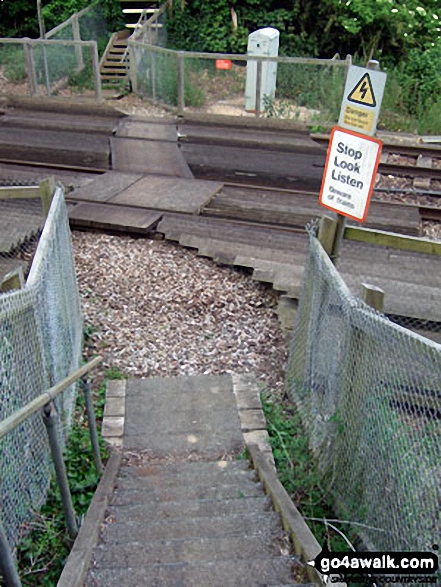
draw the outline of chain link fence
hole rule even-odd
[[[49,215],[43,229],[28,278],[23,288],[0,294],[0,420],[4,419],[68,375],[79,366],[81,359],[82,337],[82,323],[77,285],[75,276],[68,218],[62,187],[57,187]],[[0,516],[10,544],[13,548],[26,533],[34,514],[45,500],[50,480],[50,453],[46,430],[39,413],[24,422],[0,441]],[[76,387],[70,387],[55,401],[60,420],[60,435],[64,442],[70,426],[76,397]]]
[[[247,85],[247,64],[261,63],[262,71],[271,64],[277,64],[277,76],[275,97],[261,95],[260,116],[288,119],[296,121],[323,124],[333,124],[337,122],[343,93],[345,72],[348,62],[337,59],[316,59],[283,57],[273,58],[250,58],[245,55],[199,53],[176,51],[137,40],[129,39],[131,58],[131,80],[134,91],[151,100],[186,111],[233,116],[256,116],[256,108],[245,109],[246,103],[250,103],[249,93],[260,94],[257,84],[258,76],[254,76],[256,88]],[[251,102],[255,105],[258,99],[251,97]]]
[[[130,61],[130,77],[133,91],[149,99],[167,106],[176,107],[181,113],[185,111],[236,116],[256,116],[255,106],[259,101],[256,94],[260,95],[260,116],[290,119],[300,121],[334,124],[338,119],[343,95],[345,72],[352,60],[327,59],[292,58],[288,57],[264,58],[251,58],[246,55],[225,54],[178,51],[167,48],[167,25],[169,0],[129,38]],[[257,71],[260,62],[262,70],[262,80],[270,69],[277,69],[275,96],[267,96],[258,88]],[[254,83],[247,80],[247,70]]]
[[[106,20],[102,8],[96,3],[78,13],[73,14],[70,18],[47,33],[45,39],[8,39],[0,38],[0,95],[17,95],[70,97],[77,94],[101,98],[101,85],[99,71],[99,53],[104,52],[109,36]]]
[[[294,331],[287,373],[287,390],[298,409],[309,437],[310,446],[322,476],[322,484],[332,497],[339,517],[349,523],[371,551],[426,551],[439,542],[441,523],[441,346],[390,321],[353,295],[327,256],[315,236],[311,234],[300,305]]]

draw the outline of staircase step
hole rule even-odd
[[[97,584],[109,587],[121,587],[121,585],[155,585],[155,587],[188,587],[192,586],[217,587],[262,587],[267,586],[269,582],[291,582],[296,561],[291,557],[271,557],[240,560],[200,563],[181,563],[165,565],[143,565],[143,552],[141,548],[139,552],[138,564],[129,568],[105,569],[92,569],[85,586],[90,587]]]
[[[105,526],[102,532],[102,543],[116,543],[121,544],[128,541],[163,540],[194,538],[215,538],[247,536],[280,533],[280,519],[278,515],[272,512],[263,514],[239,514],[227,516],[182,520],[184,519],[163,520],[151,523],[142,522],[110,523]]]
[[[95,548],[94,557],[98,567],[114,568],[135,567],[139,559],[139,551],[142,550],[142,556],[143,564],[165,564],[185,562],[192,562],[236,560],[259,557],[280,556],[280,545],[277,539],[268,540],[266,536],[245,536],[213,539],[209,538],[180,539],[134,542],[134,541],[119,545],[115,551],[109,550],[108,545]]]
[[[101,71],[104,75],[115,74],[117,74],[126,75],[127,71],[127,67],[121,66],[120,68],[114,67],[107,67],[105,66]]]
[[[118,482],[118,488],[126,489],[157,488],[160,484],[164,487],[202,485],[221,485],[232,484],[239,485],[252,483],[256,478],[256,472],[249,468],[248,462],[234,461],[218,461],[214,462],[174,463],[164,465],[149,465],[144,467],[122,466]]]
[[[198,500],[183,502],[183,501],[163,503],[152,501],[134,505],[119,506],[109,506],[108,511],[115,523],[122,523],[127,519],[137,520],[139,521],[144,520],[149,524],[157,521],[166,520],[182,520],[218,516],[227,516],[247,513],[251,512],[254,515],[271,511],[271,499],[267,497],[254,497],[229,500]]]
[[[146,501],[157,501],[158,503],[183,501],[192,500],[220,500],[224,499],[229,500],[263,496],[263,483],[252,481],[248,479],[241,484],[217,485],[194,485],[184,486],[180,485],[174,486],[168,486],[164,488],[159,487],[155,489],[150,488],[140,489],[119,489],[112,498],[111,505],[123,506]]]

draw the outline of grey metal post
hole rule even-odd
[[[53,413],[53,404],[51,402],[43,408],[43,420],[47,430],[50,446],[52,458],[54,464],[56,477],[60,492],[63,510],[67,526],[69,537],[73,539],[78,535],[78,526],[68,483],[67,475],[58,436],[56,419]]]
[[[29,38],[25,38],[23,45],[25,57],[26,67],[29,85],[31,96],[36,95],[37,91],[37,84],[36,79],[35,66],[33,52],[33,44]]]
[[[48,63],[47,58],[46,47],[43,43],[42,47],[44,68],[46,91],[47,96],[51,95]],[[44,20],[42,12],[41,4],[41,0],[37,0],[37,12],[39,25],[40,39],[45,39],[46,35]]]
[[[85,405],[88,422],[90,436],[93,453],[95,468],[98,475],[102,475],[103,467],[101,459],[99,443],[96,425],[95,414],[94,408],[91,396],[91,391],[87,373],[82,379],[84,397],[85,399]]]
[[[262,61],[258,59],[257,63],[256,80],[256,95],[255,116],[260,118],[261,104],[261,100],[262,78]]]
[[[178,65],[178,115],[183,117],[185,105],[185,90],[184,67],[183,54],[180,50],[177,55]]]
[[[129,60],[129,76],[131,84],[131,88],[133,93],[138,93],[138,79],[136,59],[135,52],[136,47],[130,44],[130,40],[128,44]]]
[[[0,520],[0,571],[5,583],[6,587],[22,587],[22,586],[14,561],[2,522]]]
[[[78,14],[74,13],[71,18],[72,18],[72,23],[73,37],[74,41],[80,42],[81,40],[80,30],[79,23]],[[84,68],[83,51],[81,44],[75,44],[75,51],[77,67],[78,72]]]
[[[152,99],[156,101],[156,62],[155,64],[156,55],[153,49],[153,46],[150,46],[150,59],[152,83]]]
[[[334,265],[336,265],[340,254],[341,245],[344,237],[344,233],[347,221],[346,217],[338,213],[337,222],[337,227],[333,249],[330,257]],[[380,66],[379,62],[376,60],[369,60],[366,67],[373,70],[379,70]],[[348,54],[346,60],[350,66],[352,60],[349,60],[350,56]]]
[[[91,46],[92,67],[93,65],[94,82],[96,98],[98,101],[102,101],[102,94],[101,81],[99,61],[98,50],[96,41],[93,41]]]

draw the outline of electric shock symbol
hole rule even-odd
[[[354,88],[349,94],[347,99],[352,102],[364,105],[364,106],[375,107],[376,105],[376,101],[370,77],[368,73],[365,73],[359,81]]]

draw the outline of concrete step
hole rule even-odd
[[[174,502],[192,500],[220,500],[224,499],[229,500],[263,496],[263,484],[247,479],[240,484],[218,485],[219,486],[194,484],[186,486],[182,485],[161,487],[155,488],[118,490],[112,498],[111,505],[129,505],[146,501],[167,502]]]
[[[98,567],[104,568],[133,567],[138,563],[141,549],[143,564],[166,564],[184,562],[189,563],[207,561],[215,562],[220,561],[273,556],[281,556],[280,548],[277,539],[268,540],[266,536],[256,535],[213,539],[209,538],[180,539],[134,542],[134,541],[119,545],[115,551],[109,550],[108,546],[99,546],[94,553],[94,559]]]
[[[291,582],[296,561],[291,557],[271,557],[240,560],[199,563],[181,563],[165,565],[142,565],[143,555],[142,548],[139,553],[139,563],[132,567],[105,569],[92,569],[85,587],[104,585],[108,587],[120,587],[124,585],[142,586],[147,585],[153,585],[157,587],[193,587],[197,586],[210,587],[264,587],[270,583]]]
[[[249,513],[256,514],[271,511],[271,499],[267,497],[253,497],[251,498],[246,498],[227,500],[201,500],[160,503],[154,500],[130,505],[120,506],[122,505],[108,507],[108,513],[116,523],[122,523],[128,519],[136,520],[139,522],[143,520],[150,524],[150,523],[162,520],[182,520],[199,518],[227,516],[238,514]]]
[[[143,467],[122,466],[118,481],[118,489],[133,489],[165,487],[179,487],[196,485],[226,485],[233,484],[239,486],[243,484],[248,485],[256,479],[256,474],[254,470],[250,469],[247,461],[218,461],[214,462],[172,463],[164,465],[150,465]]]
[[[256,514],[249,513],[207,518],[163,520],[147,524],[130,521],[123,523],[108,523],[102,531],[102,542],[106,544],[116,543],[119,545],[129,541],[164,540],[194,538],[214,538],[237,537],[243,536],[280,534],[281,529],[279,515],[272,513]]]

